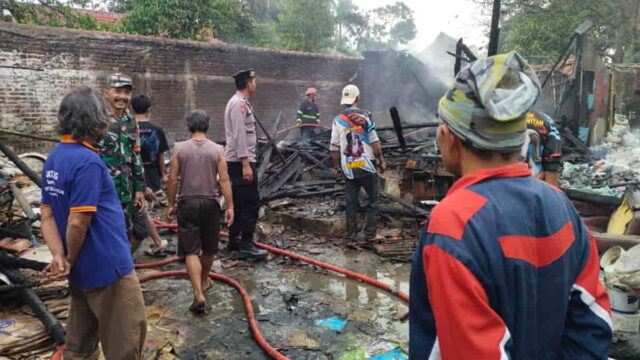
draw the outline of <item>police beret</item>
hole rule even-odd
[[[255,70],[249,69],[251,70],[243,70],[233,75],[233,78],[236,79],[252,79],[256,77],[256,73]]]

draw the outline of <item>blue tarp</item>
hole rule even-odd
[[[321,326],[327,327],[333,330],[337,331],[341,331],[344,327],[346,325],[347,321],[346,319],[342,319],[336,316],[330,318],[321,320],[316,320],[316,325]]]
[[[377,355],[371,358],[371,360],[408,360],[408,356],[402,352],[403,351],[399,348],[394,348],[394,349],[390,351],[383,354]]]

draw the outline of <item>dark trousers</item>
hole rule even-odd
[[[311,126],[302,126],[300,127],[301,135],[301,139],[304,140],[308,140],[312,139],[315,134],[315,128]]]
[[[364,228],[364,233],[367,238],[371,238],[375,236],[377,228],[378,208],[378,202],[379,184],[377,174],[372,173],[353,179],[349,179],[345,178],[345,188],[346,204],[345,208],[347,223],[347,239],[354,241],[358,232],[357,219],[357,213],[359,206],[359,192],[363,187],[368,196],[367,211]]]
[[[255,163],[251,163],[251,167],[253,171],[253,181],[249,184],[243,179],[241,162],[227,162],[228,167],[228,171],[232,184],[233,199],[235,208],[234,211],[234,222],[230,229],[230,238],[235,239],[240,235],[243,241],[248,241],[252,239],[255,232],[259,209],[259,200],[257,167]]]

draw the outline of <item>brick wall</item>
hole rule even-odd
[[[153,119],[166,129],[170,142],[183,139],[187,136],[183,120],[186,111],[196,108],[205,109],[212,117],[211,137],[216,140],[223,140],[223,115],[226,102],[235,90],[233,80],[230,75],[241,69],[254,68],[258,75],[258,91],[252,103],[260,120],[269,128],[281,111],[284,123],[292,124],[299,104],[307,87],[313,86],[319,90],[318,102],[322,115],[322,122],[328,125],[335,114],[340,111],[339,98],[342,87],[358,73],[362,59],[264,49],[232,45],[218,45],[187,41],[35,26],[0,22],[0,128],[55,136],[56,112],[60,101],[67,91],[82,84],[98,87],[108,75],[114,72],[128,73],[133,76],[135,84],[134,93],[142,92],[150,96],[153,102]],[[8,137],[9,143],[20,150],[46,150],[49,145]]]

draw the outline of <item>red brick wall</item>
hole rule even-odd
[[[340,89],[358,73],[362,59],[254,48],[232,45],[218,45],[186,41],[25,25],[0,22],[0,128],[55,136],[56,112],[60,101],[67,91],[81,84],[99,87],[107,76],[115,71],[133,75],[135,86],[134,93],[143,92],[150,96],[153,102],[153,119],[165,128],[171,142],[183,139],[186,135],[183,118],[186,111],[196,108],[205,109],[213,119],[210,136],[217,141],[224,138],[223,119],[226,102],[235,90],[231,75],[241,69],[254,68],[258,75],[258,91],[252,102],[259,118],[269,128],[281,110],[285,123],[293,124],[297,108],[306,88],[312,86],[319,89],[318,103],[322,114],[322,122],[327,125],[339,110]],[[47,147],[9,137],[12,145],[20,149],[41,149]]]

